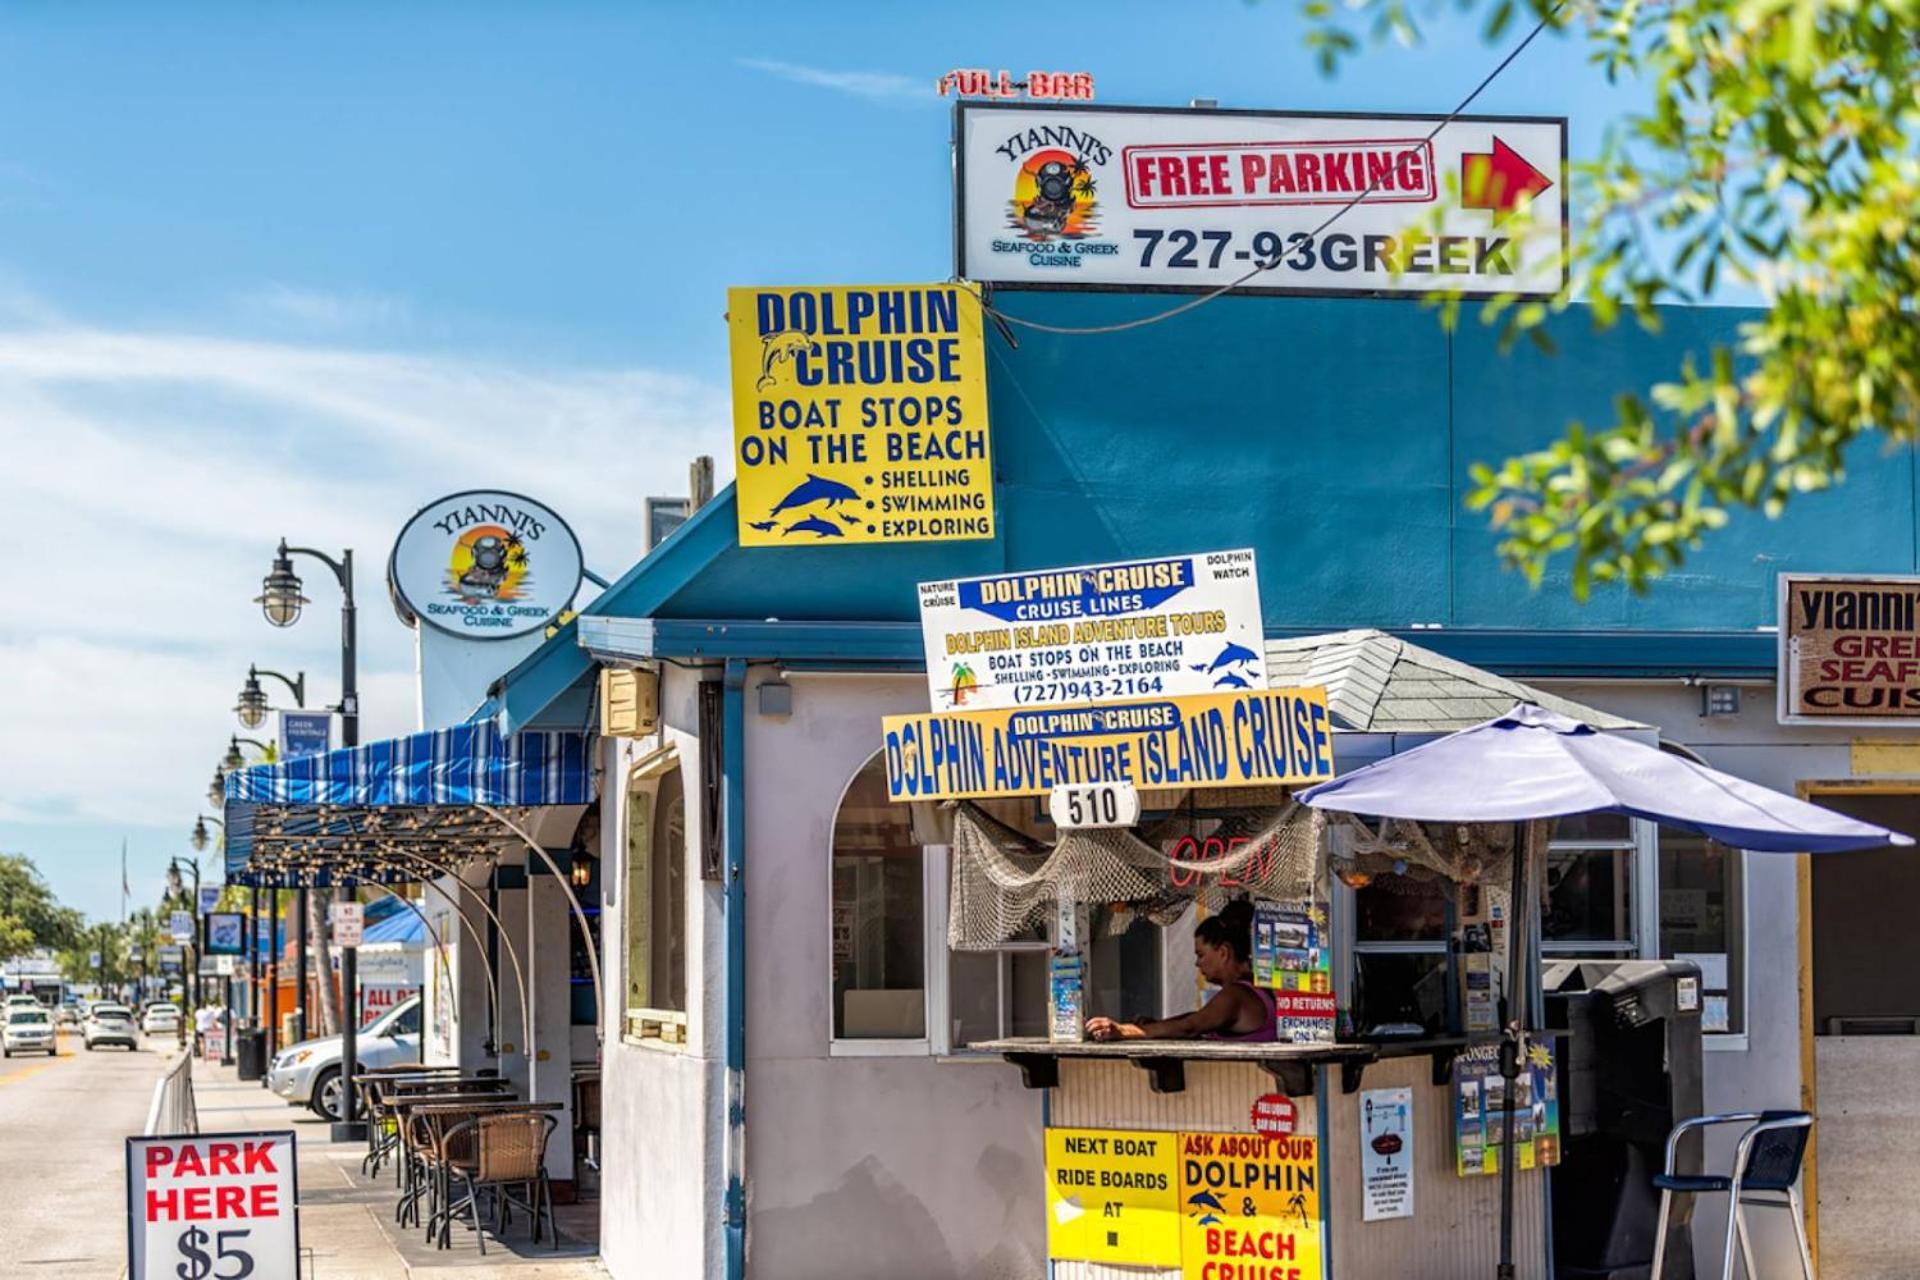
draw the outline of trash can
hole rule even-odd
[[[260,1080],[266,1073],[266,1034],[264,1030],[253,1030],[240,1033],[237,1039],[237,1077],[243,1081]]]
[[[1663,1168],[1666,1136],[1679,1121],[1702,1113],[1702,1074],[1700,973],[1691,961],[1563,961],[1543,966],[1547,1024],[1566,1034],[1558,1043],[1558,1088],[1562,1112],[1562,1162],[1552,1170],[1554,1273],[1563,1280],[1638,1280],[1648,1274],[1657,1232],[1659,1197],[1650,1180]],[[1691,1203],[1677,1203],[1668,1224],[1667,1280],[1692,1280]],[[1698,1150],[1683,1147],[1683,1166],[1698,1171]]]

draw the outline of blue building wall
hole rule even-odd
[[[1671,309],[1658,336],[1627,325],[1596,334],[1584,312],[1555,324],[1556,356],[1526,346],[1506,354],[1472,311],[1452,336],[1419,304],[1371,300],[1228,298],[1162,324],[1111,336],[1062,336],[1019,330],[1017,351],[990,332],[988,364],[1000,534],[994,541],[876,548],[722,548],[659,605],[655,617],[808,620],[915,620],[915,583],[950,576],[1243,545],[1258,549],[1265,620],[1270,628],[1408,627],[1417,624],[1534,630],[1750,630],[1773,619],[1773,575],[1782,568],[1915,571],[1913,451],[1856,450],[1846,487],[1800,498],[1780,521],[1742,513],[1684,569],[1644,597],[1602,590],[1584,607],[1571,600],[1563,574],[1537,592],[1499,565],[1484,517],[1463,510],[1469,465],[1542,445],[1575,419],[1604,423],[1617,391],[1649,386],[1732,334],[1745,312],[1726,309]],[[1011,313],[1063,324],[1097,324],[1143,314],[1160,303],[1134,296],[1001,294],[997,304]]]
[[[729,489],[584,610],[588,616],[815,625],[802,645],[791,631],[733,637],[731,657],[862,656],[912,662],[918,650],[916,583],[955,576],[1248,545],[1258,550],[1265,625],[1271,632],[1440,625],[1420,641],[1467,662],[1523,677],[1665,675],[1763,676],[1771,670],[1774,579],[1779,570],[1918,572],[1914,451],[1869,440],[1854,450],[1845,486],[1799,497],[1780,521],[1741,511],[1684,568],[1641,596],[1602,587],[1585,606],[1571,599],[1562,565],[1538,592],[1499,565],[1486,519],[1463,509],[1470,465],[1542,446],[1574,420],[1605,423],[1617,392],[1650,387],[1734,333],[1747,311],[1668,308],[1659,335],[1627,325],[1597,334],[1582,311],[1553,323],[1557,355],[1525,346],[1504,354],[1472,308],[1452,336],[1419,304],[1370,300],[1225,298],[1163,324],[1101,337],[1019,332],[1017,349],[992,332],[987,339],[999,534],[990,542],[741,549]],[[570,624],[500,681],[485,714],[498,710],[509,727],[579,727],[589,714],[588,661]],[[998,305],[1014,314],[1065,325],[1097,325],[1151,313],[1165,301],[1118,294],[1000,294]],[[716,634],[699,627],[661,640],[661,654],[714,657]],[[819,623],[897,624],[865,631]]]

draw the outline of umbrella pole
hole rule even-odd
[[[1503,1127],[1499,1165],[1500,1187],[1500,1241],[1497,1280],[1514,1280],[1513,1242],[1514,1238],[1515,1144],[1514,1120],[1523,1030],[1527,944],[1526,929],[1531,913],[1527,908],[1527,869],[1532,856],[1532,823],[1523,822],[1516,825],[1507,930],[1508,970],[1506,987],[1507,1014],[1500,1051],[1500,1072],[1504,1082]]]

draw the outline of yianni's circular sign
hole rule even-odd
[[[509,639],[546,628],[573,602],[583,575],[582,551],[573,532],[551,508],[524,496],[504,491],[478,490],[453,494],[425,506],[406,523],[397,539],[389,563],[389,584],[404,617],[463,638],[484,641]]]

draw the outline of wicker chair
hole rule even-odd
[[[441,1248],[449,1247],[450,1224],[455,1216],[464,1214],[473,1224],[482,1256],[485,1252],[485,1233],[481,1221],[481,1191],[492,1192],[496,1233],[505,1231],[513,1207],[524,1208],[532,1219],[532,1240],[540,1241],[543,1211],[554,1250],[560,1247],[544,1160],[547,1141],[557,1126],[557,1118],[549,1112],[496,1112],[479,1116],[449,1128],[441,1140],[442,1176],[447,1180],[447,1197],[439,1219]]]

